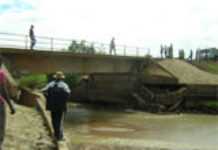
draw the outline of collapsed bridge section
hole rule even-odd
[[[130,105],[134,104],[143,109],[156,109],[172,111],[176,109],[180,106],[187,102],[198,102],[210,99],[211,100],[217,100],[217,94],[218,76],[205,72],[186,62],[179,60],[171,60],[146,60],[145,63],[138,65],[138,72],[122,74],[92,74],[85,80],[81,84],[81,85],[74,90],[74,95],[77,100],[93,102],[101,102],[122,104],[126,105]]]

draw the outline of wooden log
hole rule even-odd
[[[136,100],[138,105],[141,107],[146,108],[146,103],[144,99],[136,93],[134,93],[136,92],[132,93],[132,95],[134,98],[134,100]]]

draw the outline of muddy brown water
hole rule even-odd
[[[105,146],[112,147],[107,149],[124,149],[124,147],[129,147],[125,149],[154,149],[177,150],[218,150],[218,116],[214,115],[176,114],[168,114],[160,115],[130,110],[123,110],[121,111],[86,107],[71,106],[65,118],[65,133],[68,138],[68,144],[70,148],[76,145],[86,145],[87,148],[91,145],[98,145],[96,149],[106,150]]]

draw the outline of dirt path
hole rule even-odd
[[[8,112],[7,124],[6,137],[4,144],[4,150],[53,150],[55,146],[54,145],[51,138],[48,136],[48,132],[46,128],[43,123],[42,119],[38,112],[35,109],[29,108],[22,106],[16,105],[17,111],[18,112],[14,115],[10,115]]]

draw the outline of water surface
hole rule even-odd
[[[104,110],[96,108],[84,107],[71,107],[69,111],[66,116],[65,123],[65,132],[68,138],[70,144],[86,144],[111,145],[126,146],[137,147],[162,148],[176,150],[197,150],[195,149],[204,150],[210,149],[213,150],[218,150],[218,116],[203,115],[181,114],[175,114],[159,115],[136,111],[128,110],[124,111],[110,110]]]

